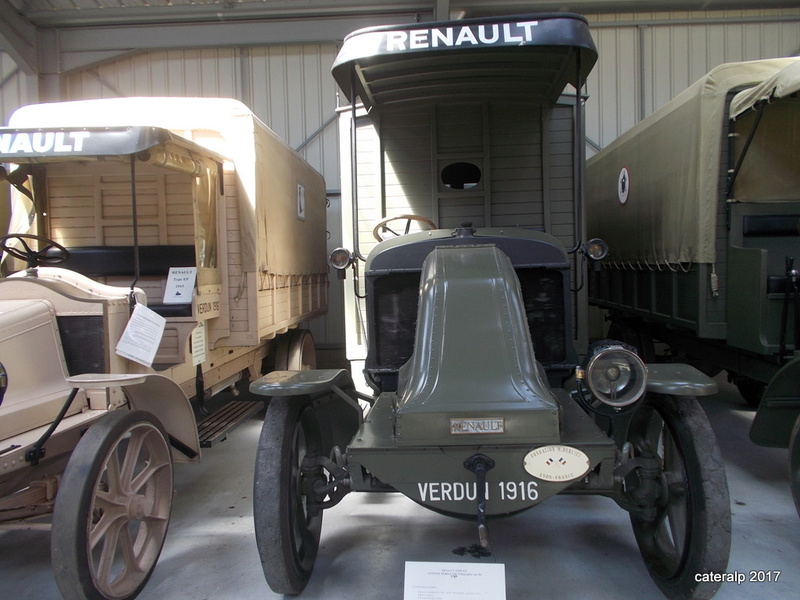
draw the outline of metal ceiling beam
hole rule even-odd
[[[239,47],[312,43],[330,43],[339,42],[350,32],[363,27],[416,21],[420,13],[411,12],[372,16],[315,18],[207,23],[192,23],[103,27],[67,28],[59,30],[59,46],[61,58],[61,72],[66,73],[126,53],[142,51],[211,47]],[[432,14],[422,14],[423,19],[430,19]]]
[[[588,14],[612,12],[665,11],[687,10],[694,11],[796,7],[796,0],[302,0],[243,0],[236,2],[157,2],[134,6],[110,0],[97,0],[95,6],[57,1],[46,3],[27,2],[23,13],[28,21],[41,28],[59,28],[110,25],[123,25],[204,22],[226,22],[256,19],[313,18],[337,16],[344,17],[416,12],[434,15],[437,20],[460,16],[467,17],[548,11],[566,11]]]
[[[584,14],[619,13],[662,11],[702,11],[743,9],[797,8],[797,0],[499,0],[495,2],[484,0],[451,0],[451,11],[463,11],[465,17],[478,17],[501,14],[562,11]]]
[[[0,48],[9,54],[19,67],[27,74],[34,74],[37,70],[37,52],[36,29],[27,19],[20,15],[15,7],[7,0],[0,0],[0,41]]]
[[[24,14],[33,23],[40,27],[57,27],[61,28],[86,26],[185,23],[197,22],[222,23],[253,20],[334,17],[360,17],[373,15],[422,12],[431,13],[436,0],[305,0],[301,3],[294,0],[272,0],[195,4],[178,3],[162,5],[126,6],[121,3],[99,2],[97,8],[84,7],[76,8],[49,5],[45,10],[28,9]]]

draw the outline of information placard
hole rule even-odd
[[[146,366],[151,366],[161,341],[166,323],[166,319],[144,305],[137,303],[115,350],[117,354]]]
[[[188,304],[192,302],[192,295],[196,278],[197,271],[196,267],[171,267],[168,274],[163,300],[164,303],[179,304]]]
[[[499,564],[417,562],[408,561],[405,565],[404,600],[506,600],[505,584],[505,564]]]

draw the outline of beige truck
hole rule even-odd
[[[146,583],[159,556],[171,513],[173,462],[196,462],[205,448],[263,408],[263,402],[235,398],[211,413],[207,399],[272,369],[293,370],[315,367],[314,340],[300,325],[327,310],[325,187],[322,177],[238,101],[225,99],[126,98],[33,105],[19,108],[0,132],[0,177],[9,183],[12,210],[8,235],[1,237],[3,276],[0,280],[0,528],[31,527],[31,519],[52,527],[51,544],[56,581],[65,598],[134,598]]]

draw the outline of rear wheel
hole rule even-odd
[[[278,339],[275,351],[275,370],[279,371],[294,370],[316,370],[316,352],[313,337],[309,330],[295,329],[283,335]]]
[[[631,444],[634,457],[654,458],[661,472],[655,476],[659,491],[658,496],[649,506],[652,510],[647,514],[634,511],[631,515],[633,530],[648,571],[663,593],[670,599],[707,599],[714,595],[721,584],[703,580],[702,574],[725,572],[729,557],[731,530],[730,506],[727,480],[719,449],[706,415],[694,397],[649,395],[632,416],[627,439]]]
[[[67,600],[108,599],[120,600],[133,598],[143,589],[157,562],[166,536],[172,504],[173,476],[171,453],[163,427],[156,417],[147,412],[119,410],[108,414],[91,426],[76,447],[63,474],[54,509],[51,542],[51,553],[55,579],[63,597]]]
[[[325,478],[317,459],[322,453],[322,443],[319,425],[310,401],[297,397],[275,397],[271,400],[265,419],[258,446],[255,465],[254,494],[254,519],[256,540],[265,577],[271,589],[276,593],[297,594],[304,589],[311,575],[319,544],[323,512],[314,500],[312,490],[314,481]]]

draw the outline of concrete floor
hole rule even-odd
[[[264,582],[252,531],[252,469],[261,420],[254,419],[235,432],[227,441],[205,451],[201,464],[177,467],[175,485],[177,493],[168,538],[152,578],[139,597],[143,600],[240,600],[277,598]],[[605,498],[558,496],[523,514],[489,524],[495,555],[489,560],[505,564],[507,600],[600,600],[655,599],[663,597],[649,577],[639,555],[626,512]],[[468,562],[479,560],[455,555],[452,550],[476,543],[475,525],[435,514],[396,494],[351,494],[339,505],[325,513],[320,551],[312,578],[301,598],[305,600],[402,600],[405,561]],[[733,540],[728,572],[781,571],[777,583],[724,583],[716,596],[718,600],[796,598],[800,587],[800,522],[790,495],[786,450],[758,448],[746,436],[754,413],[745,408],[735,389],[723,382],[721,394],[703,402],[719,440],[727,466],[733,519]],[[4,531],[0,535],[0,598],[11,600],[34,599],[38,600],[61,599],[50,570],[49,533],[38,531]]]

